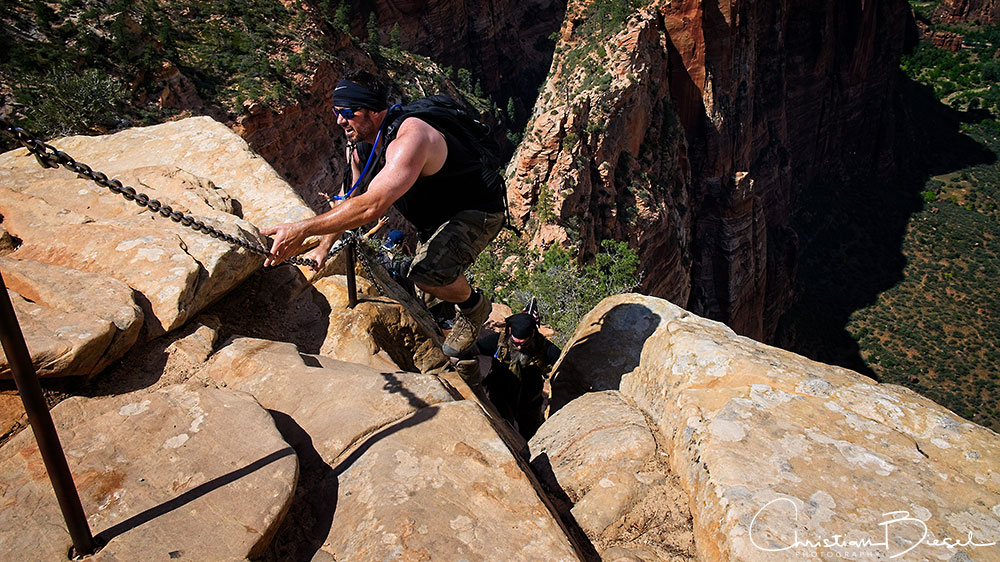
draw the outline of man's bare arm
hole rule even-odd
[[[290,257],[299,248],[306,237],[346,231],[376,220],[382,216],[394,202],[406,192],[421,175],[433,174],[439,170],[447,157],[447,147],[442,135],[423,121],[408,118],[402,125],[395,141],[388,146],[385,167],[377,174],[366,192],[341,202],[329,211],[318,216],[294,223],[285,223],[261,230],[262,234],[274,237],[270,255],[265,262],[265,266],[275,265]]]

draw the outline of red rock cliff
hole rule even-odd
[[[1000,23],[1000,0],[942,0],[935,11],[933,18],[951,24],[966,22],[977,22],[983,25]]]
[[[790,222],[801,188],[820,178],[832,183],[857,175],[884,176],[892,172],[894,95],[909,6],[901,0],[814,3],[686,0],[654,3],[597,42],[584,34],[601,10],[600,3],[585,1],[570,3],[549,77],[526,136],[511,165],[512,192],[517,218],[533,232],[535,245],[567,241],[578,244],[583,256],[593,253],[600,238],[628,239],[638,249],[646,270],[644,290],[726,323],[742,334],[767,340],[789,303],[797,248]]]

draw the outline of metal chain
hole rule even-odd
[[[136,204],[184,226],[263,256],[269,255],[268,250],[262,246],[245,241],[222,231],[197,219],[193,216],[177,211],[155,199],[150,199],[148,195],[136,191],[133,187],[124,185],[118,179],[109,179],[106,174],[93,170],[87,165],[76,161],[67,154],[35,138],[22,128],[16,126],[6,118],[0,116],[0,128],[6,134],[33,154],[40,165],[45,168],[56,168],[61,165],[84,179],[89,179]],[[291,264],[317,267],[316,261],[295,256],[284,261]]]
[[[356,250],[356,254],[366,272],[368,277],[374,285],[380,296],[385,297],[386,293],[382,286],[380,277],[376,275],[372,268],[376,266],[382,267],[381,263],[372,263],[372,258],[369,254],[370,250],[365,240],[360,240],[355,244]]]

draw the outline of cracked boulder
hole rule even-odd
[[[569,512],[604,560],[682,561],[696,559],[687,497],[667,465],[665,454],[659,450],[653,428],[649,427],[645,416],[617,391],[587,393],[566,405],[545,422],[529,442],[532,466],[553,496],[562,500],[561,508]]]
[[[308,467],[286,526],[275,542],[285,545],[276,559],[347,560],[403,559],[408,560],[578,560],[574,547],[539,495],[518,459],[510,451],[476,403],[454,399],[451,391],[434,375],[382,370],[301,353],[291,344],[238,337],[216,353],[199,375],[251,394],[274,415],[281,430]]]
[[[296,454],[280,436],[270,415],[247,394],[193,385],[177,385],[154,392],[145,391],[105,398],[69,398],[51,411],[91,530],[102,547],[91,561],[169,560],[240,560],[261,555],[288,510],[296,484],[298,466]],[[0,527],[0,550],[12,560],[33,561],[66,560],[71,541],[31,431],[22,431],[0,449]]]
[[[666,301],[639,295],[619,295],[605,300],[584,317],[555,369],[553,402],[566,404],[586,390],[613,388],[647,416],[662,437],[669,464],[689,498],[699,559],[757,561],[847,558],[926,560],[996,560],[1000,538],[1000,438],[995,434],[902,387],[881,384],[851,371],[822,364],[739,336],[723,324],[699,318]]]
[[[314,286],[330,305],[326,337],[320,350],[321,354],[351,362],[378,367],[389,365],[394,369],[427,373],[440,370],[449,362],[441,350],[442,339],[429,315],[410,297],[400,290],[389,298],[378,296],[378,290],[373,282],[358,276],[359,294],[367,295],[353,308],[348,308],[346,276],[334,275],[317,280]],[[399,289],[396,283],[383,274],[382,285],[388,289]]]
[[[25,262],[32,261],[117,280],[134,290],[143,313],[146,339],[175,329],[244,280],[263,263],[261,256],[187,227],[155,213],[65,169],[42,169],[26,150],[20,149],[0,155],[0,216],[11,243],[1,250],[7,257]],[[207,118],[193,118],[99,137],[73,137],[52,141],[53,146],[130,187],[239,239],[261,245],[256,227],[309,217],[312,213],[269,165],[251,151],[244,141],[224,126]],[[84,306],[74,311],[100,317],[101,295],[81,294],[78,299]],[[63,277],[58,276],[34,282],[58,284]],[[109,353],[98,360],[104,364],[112,360]],[[67,285],[62,292],[70,293],[74,289]]]
[[[142,325],[143,314],[132,291],[125,283],[109,277],[29,260],[20,260],[0,257],[0,268],[37,374],[42,377],[70,375],[87,376],[95,374],[122,356],[135,343]],[[11,378],[11,373],[5,355],[0,350],[0,378]]]

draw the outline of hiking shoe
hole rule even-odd
[[[458,309],[454,324],[443,345],[442,350],[446,356],[464,358],[471,357],[471,352],[476,342],[479,332],[491,312],[491,303],[485,295],[477,291],[480,297],[478,302],[471,310]]]
[[[457,361],[455,366],[456,370],[463,380],[471,387],[477,386],[481,384],[483,377],[480,367],[478,358]]]

